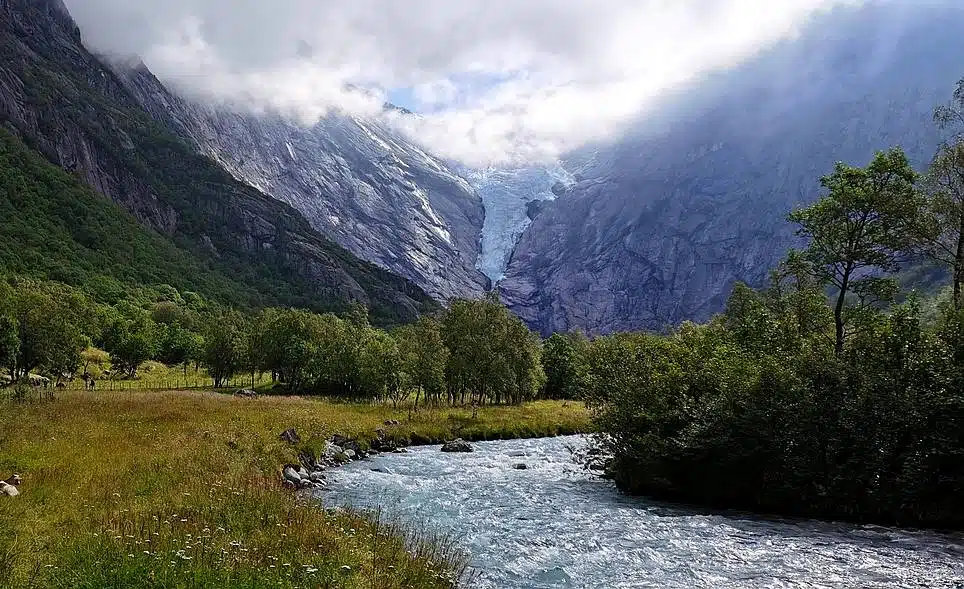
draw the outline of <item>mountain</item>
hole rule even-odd
[[[799,38],[785,42],[735,70],[711,76],[669,97],[625,136],[606,145],[592,145],[567,156],[564,164],[578,181],[561,196],[544,204],[514,249],[499,291],[513,310],[542,332],[581,329],[594,334],[641,328],[658,329],[687,320],[703,320],[722,309],[735,281],[759,285],[795,240],[785,214],[819,197],[819,178],[831,171],[836,160],[865,165],[876,151],[901,144],[920,168],[926,165],[940,140],[932,119],[933,107],[946,102],[964,69],[963,8],[944,3],[901,8],[893,3],[871,2],[858,9],[838,9],[813,21]]]
[[[78,29],[61,0],[0,0],[0,122],[30,147],[129,211],[141,224],[214,273],[236,284],[238,292],[250,293],[243,302],[250,305],[273,304],[295,305],[321,310],[338,310],[354,300],[369,306],[376,320],[387,322],[407,320],[438,306],[413,283],[361,260],[319,234],[297,210],[236,179],[152,117],[117,75],[104,63],[85,49]],[[77,223],[83,224],[90,209],[79,206]]]
[[[200,152],[218,162],[237,179],[303,212],[312,226],[358,256],[410,279],[437,300],[478,297],[490,287],[488,280],[476,267],[480,254],[480,239],[484,215],[481,199],[471,186],[442,162],[380,123],[334,112],[307,128],[275,114],[254,114],[192,102],[169,91],[142,65],[131,67],[117,65],[115,71],[143,107],[175,133],[192,143]]]

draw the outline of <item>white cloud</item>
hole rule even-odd
[[[792,37],[814,14],[842,5],[859,4],[860,0],[409,0],[288,0],[280,3],[257,0],[166,0],[160,3],[125,0],[66,0],[91,45],[105,52],[139,55],[160,78],[198,96],[256,109],[277,109],[310,124],[333,108],[369,116],[379,113],[384,94],[352,90],[409,88],[425,114],[419,118],[391,116],[392,120],[434,152],[473,165],[544,160],[586,142],[613,136],[663,93],[703,74],[732,66],[781,39]]]

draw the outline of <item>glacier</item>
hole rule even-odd
[[[481,252],[477,268],[495,284],[504,278],[505,272],[512,254],[523,233],[532,221],[533,203],[554,200],[559,192],[575,185],[575,179],[560,160],[549,165],[537,167],[466,169],[462,173],[482,199],[485,214],[482,231]]]

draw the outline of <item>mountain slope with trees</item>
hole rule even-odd
[[[110,69],[85,49],[78,30],[60,0],[10,0],[0,4],[0,120],[30,146],[128,210],[137,219],[198,260],[201,265],[215,268],[238,283],[241,292],[258,293],[245,303],[294,305],[319,310],[345,310],[352,301],[368,306],[377,320],[387,322],[407,321],[438,306],[415,285],[356,257],[317,233],[297,211],[232,178],[213,161],[197,154],[190,146],[157,123],[142,108]],[[83,224],[83,214],[75,222]]]

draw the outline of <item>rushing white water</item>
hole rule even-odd
[[[350,465],[334,473],[326,502],[366,508],[377,506],[408,521],[425,522],[461,538],[472,557],[478,585],[487,589],[616,588],[941,588],[964,587],[964,536],[829,523],[767,519],[730,514],[705,513],[621,496],[610,483],[593,477],[571,461],[569,448],[585,443],[579,436],[537,440],[479,443],[472,454],[442,454],[437,446],[413,449],[409,454],[385,455]],[[526,463],[528,470],[515,470],[514,465]]]

